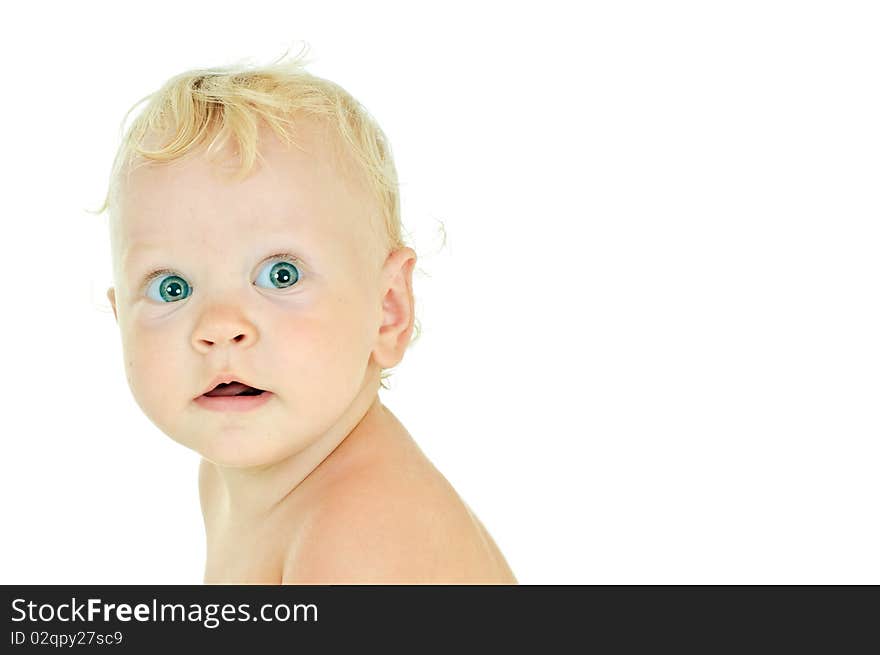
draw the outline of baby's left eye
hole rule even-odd
[[[287,288],[295,284],[298,280],[300,276],[299,270],[293,263],[286,261],[270,261],[261,268],[255,283],[259,286],[266,288],[282,289]]]

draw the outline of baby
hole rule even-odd
[[[107,294],[121,332],[126,378],[137,404],[162,432],[201,455],[199,487],[207,541],[205,583],[302,584],[513,584],[516,578],[486,529],[377,396],[389,369],[401,362],[415,325],[412,274],[417,254],[402,241],[396,171],[384,133],[362,106],[337,84],[311,75],[296,61],[256,68],[238,67],[189,71],[173,78],[157,91],[126,133],[116,157],[104,209],[109,211],[114,283]]]

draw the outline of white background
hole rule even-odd
[[[390,137],[402,184],[403,219],[420,258],[415,284],[423,335],[396,370],[384,401],[491,531],[521,583],[880,583],[878,503],[878,180],[880,153],[879,23],[870,2],[761,2],[426,3],[356,2],[54,3],[6,9],[2,29],[3,333],[0,583],[201,583],[204,563],[204,537],[197,490],[198,457],[158,431],[139,411],[124,380],[119,334],[104,293],[112,281],[105,217],[87,213],[102,203],[123,115],[132,104],[181,71],[248,59],[264,64],[306,41],[313,73],[340,83],[369,109]]]

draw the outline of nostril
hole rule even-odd
[[[203,338],[198,338],[198,342],[203,345],[208,347],[212,347],[218,343],[218,340],[214,340]],[[228,340],[232,342],[237,343],[247,340],[247,334],[241,333],[236,336]],[[219,341],[221,344],[223,341],[221,338]]]

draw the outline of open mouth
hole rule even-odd
[[[233,381],[229,383],[221,383],[211,390],[203,395],[209,397],[248,396],[257,396],[263,394],[265,390],[254,388],[242,383]]]

